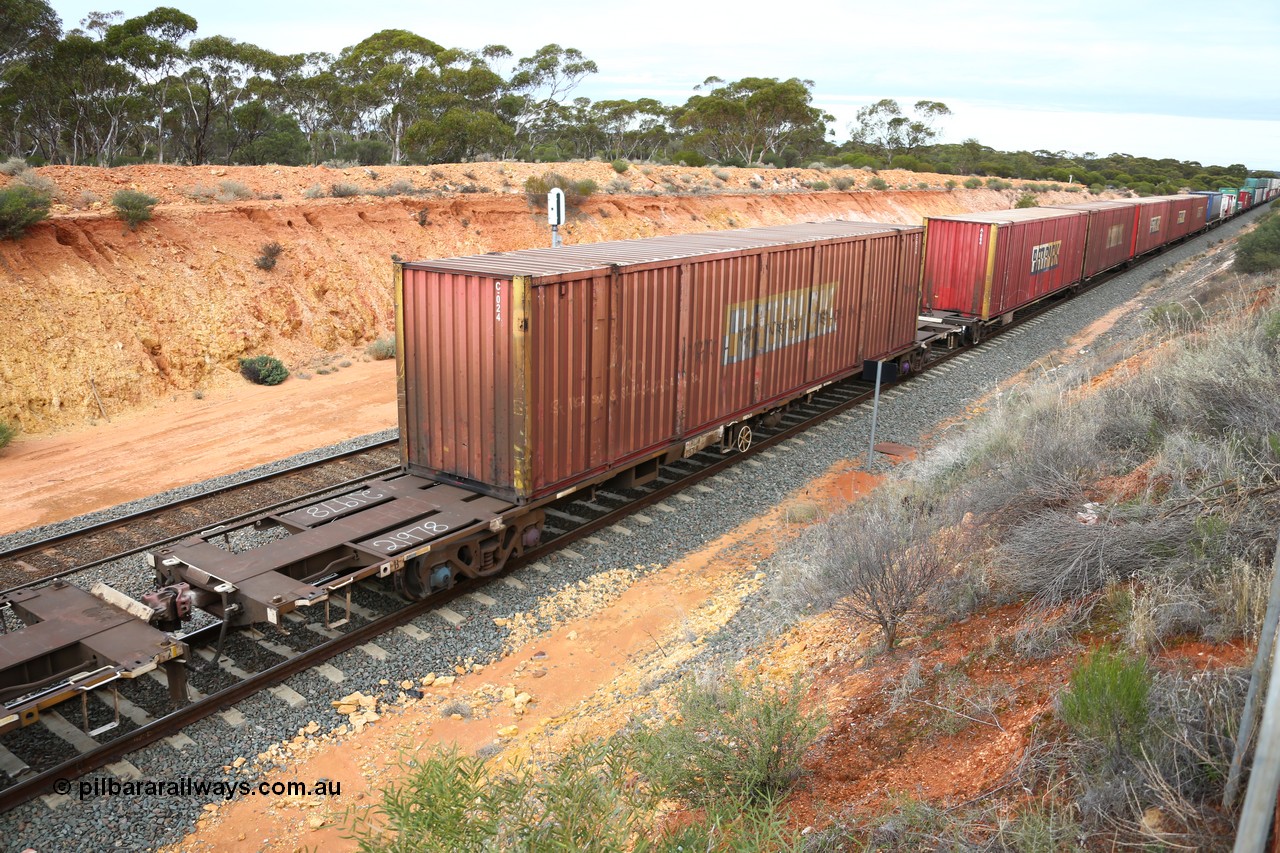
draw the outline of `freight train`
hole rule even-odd
[[[0,637],[0,733],[35,722],[43,709],[120,678],[133,678],[163,664],[177,685],[185,646],[174,632],[198,610],[231,627],[272,623],[291,611],[339,602],[362,578],[386,578],[407,598],[421,601],[458,580],[492,575],[542,540],[548,504],[595,486],[634,487],[658,478],[662,466],[709,449],[746,450],[759,427],[777,425],[788,406],[835,382],[880,368],[888,380],[923,367],[933,349],[975,343],[1027,305],[1065,293],[1106,272],[1206,228],[1243,209],[1243,190],[927,218],[923,227],[851,222],[811,223],[395,264],[398,402],[402,473],[349,494],[266,519],[288,535],[239,554],[216,542],[226,531],[210,531],[148,554],[157,586],[139,602],[106,587],[90,593],[65,584],[18,591],[0,600],[25,626]],[[1278,182],[1250,189],[1251,205],[1277,195]]]

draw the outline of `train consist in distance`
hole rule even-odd
[[[163,666],[176,701],[184,695],[182,625],[198,610],[230,628],[271,622],[296,609],[323,607],[326,625],[339,626],[328,610],[365,577],[387,578],[407,599],[422,600],[464,578],[490,576],[541,540],[549,503],[603,484],[622,489],[656,479],[663,465],[710,448],[746,450],[760,425],[775,425],[789,405],[833,382],[882,370],[889,381],[924,366],[932,351],[975,343],[1023,307],[1063,292],[1280,194],[1280,180],[1254,186],[1218,192],[929,218],[923,227],[851,222],[811,223],[397,264],[395,268],[398,398],[402,472],[357,491],[259,521],[288,535],[238,554],[218,541],[229,531],[218,528],[149,554],[157,586],[139,602],[102,585],[90,592],[62,583],[0,595],[0,604],[21,627],[0,635],[0,733],[35,723],[45,708]]]

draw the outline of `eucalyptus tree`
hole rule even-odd
[[[913,115],[906,115],[896,100],[886,98],[859,110],[854,123],[850,125],[851,140],[855,146],[864,148],[882,157],[886,164],[891,164],[895,155],[912,153],[934,141],[939,135],[937,123],[952,112],[944,102],[926,100],[917,101],[912,107]]]
[[[692,132],[688,142],[709,157],[718,161],[733,160],[755,163],[768,154],[778,154],[790,144],[800,141],[822,144],[826,134],[826,123],[834,118],[811,105],[813,80],[746,77],[729,84],[717,77],[708,77],[695,91],[718,84],[706,94],[691,96],[679,113],[678,124]]]
[[[398,165],[402,159],[402,147],[405,130],[417,120],[421,98],[429,78],[438,72],[437,58],[446,49],[433,41],[405,30],[389,29],[374,34],[354,46],[343,49],[333,67],[349,90],[362,132],[382,133],[391,145],[391,162]]]
[[[147,101],[154,116],[157,159],[159,163],[165,163],[165,146],[164,117],[167,112],[172,80],[188,56],[184,43],[197,29],[197,20],[173,7],[158,7],[149,13],[126,20],[107,29],[103,38],[107,47],[147,89]]]
[[[183,72],[173,83],[178,102],[173,112],[178,142],[188,161],[194,164],[209,163],[215,131],[234,124],[233,111],[237,106],[252,99],[251,84],[259,74],[278,67],[282,62],[281,57],[259,47],[223,36],[214,36],[192,41],[187,53],[187,62]]]
[[[552,43],[542,47],[532,55],[519,60],[509,81],[509,99],[506,104],[510,114],[516,138],[532,147],[560,126],[558,119],[564,115],[565,104],[573,90],[589,75],[599,72],[596,62],[587,58],[580,50]]]

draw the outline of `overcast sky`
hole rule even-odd
[[[551,42],[579,48],[601,68],[575,92],[593,99],[653,97],[668,103],[683,103],[705,77],[797,77],[814,81],[814,104],[835,116],[835,140],[844,141],[858,108],[888,96],[906,105],[920,99],[943,100],[955,113],[942,124],[943,142],[958,142],[971,137],[996,148],[1115,152],[1280,170],[1280,89],[1274,64],[1280,39],[1280,3],[1275,0],[1156,0],[1027,0],[871,2],[826,0],[717,3],[655,1],[613,4],[575,1],[482,0],[478,2],[281,0],[49,0],[69,29],[91,11],[121,11],[129,18],[161,5],[174,5],[198,20],[197,37],[224,35],[281,53],[341,50],[384,28],[408,29],[447,47],[472,48],[501,43],[522,57]]]

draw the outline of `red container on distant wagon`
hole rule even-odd
[[[695,451],[722,436],[724,429],[862,369],[864,360],[891,358],[914,349],[919,299],[918,275],[923,231],[920,227],[844,222],[827,222],[532,250],[397,265],[397,304],[400,429],[403,459],[409,471],[516,502],[535,502],[626,471],[656,476],[658,462]]]
[[[1189,194],[1181,194],[1168,197],[1170,202],[1171,230],[1170,241],[1180,239],[1206,226],[1208,201],[1205,196]]]
[[[956,312],[964,316],[986,320],[1003,315],[1081,281],[1089,215],[1081,211],[1046,208],[1031,208],[927,218],[923,283],[923,303],[927,310]]]
[[[1083,211],[1089,216],[1083,268],[1084,277],[1089,278],[1120,265],[1132,259],[1135,218],[1135,205],[1128,201],[1096,201],[1083,203],[1054,206],[1057,209]]]
[[[1171,223],[1172,206],[1169,198],[1161,196],[1131,199],[1135,207],[1135,217],[1133,253],[1135,257],[1157,249],[1170,241],[1173,230]]]

